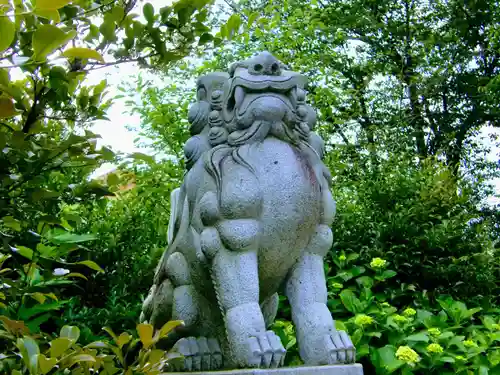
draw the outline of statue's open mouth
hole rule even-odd
[[[253,76],[242,73],[234,77],[227,97],[224,104],[224,116],[226,121],[231,121],[235,116],[239,118],[245,115],[248,109],[253,107],[254,102],[261,100],[260,107],[272,102],[274,106],[282,107],[283,110],[294,114],[297,106],[297,88],[301,86],[301,79],[298,75],[266,76]],[[268,97],[269,101],[265,100]]]

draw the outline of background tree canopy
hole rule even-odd
[[[194,99],[193,81],[203,72],[227,69],[229,64],[265,49],[309,77],[308,100],[318,111],[318,129],[327,143],[326,163],[331,170],[338,213],[333,229],[336,240],[327,258],[329,305],[338,327],[347,330],[358,348],[357,358],[364,366],[365,374],[445,374],[500,374],[500,268],[498,207],[491,204],[494,179],[500,177],[497,159],[487,156],[498,150],[497,129],[500,125],[500,4],[496,1],[379,1],[367,0],[179,1],[159,7],[142,1],[0,0],[0,268],[1,372],[19,374],[89,373],[90,368],[103,374],[130,373],[157,374],[166,355],[153,347],[159,336],[153,336],[148,325],[137,325],[141,302],[150,286],[156,261],[165,249],[171,190],[180,185],[183,174],[182,145],[188,137],[187,108]],[[96,144],[99,136],[90,130],[94,120],[105,120],[115,100],[121,100],[142,120],[137,131],[154,152],[124,155]],[[93,86],[87,83],[95,70],[132,62],[157,83],[138,75],[136,82],[127,82],[118,90],[103,81]],[[288,349],[287,364],[299,362],[287,301],[283,298],[274,328]],[[89,178],[106,161],[117,165],[114,171],[98,178]],[[172,321],[163,333],[176,326]]]

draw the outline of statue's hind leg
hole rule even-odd
[[[183,326],[170,333],[158,346],[165,348],[171,348],[184,356],[182,361],[174,362],[174,369],[184,371],[215,370],[222,367],[222,357],[220,345],[216,338],[208,337],[195,337],[200,325],[200,308],[198,296],[192,284],[189,267],[184,255],[179,252],[174,252],[168,258],[165,264],[165,274],[167,278],[160,283],[160,287],[153,290],[152,296],[147,298],[144,304],[145,317],[149,314],[149,321],[157,330],[170,320],[180,320],[184,322]]]

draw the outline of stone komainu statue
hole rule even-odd
[[[269,53],[264,52],[252,58],[232,65],[228,73],[213,73],[199,78],[197,88],[197,103],[190,108],[189,115],[192,136],[185,145],[187,171],[183,185],[172,193],[172,212],[169,227],[169,245],[158,265],[151,290],[143,305],[141,319],[159,328],[169,320],[183,320],[185,325],[168,336],[166,345],[173,346],[185,356],[184,370],[201,370],[242,367],[277,367],[283,363],[285,350],[278,336],[267,328],[273,323],[277,312],[279,291],[284,291],[290,302],[301,358],[307,365],[316,365],[354,362],[355,350],[347,334],[335,329],[334,322],[326,305],[327,297],[323,258],[332,246],[331,226],[335,212],[335,203],[329,190],[330,174],[323,162],[323,141],[313,130],[316,120],[315,111],[305,103],[305,77],[289,70]]]

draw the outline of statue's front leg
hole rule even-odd
[[[218,233],[212,233],[216,238],[210,243],[219,243],[219,249],[215,252],[212,262],[212,276],[220,307],[224,316],[226,331],[231,353],[230,362],[237,366],[244,367],[278,367],[284,360],[285,351],[278,336],[271,331],[266,331],[265,321],[259,303],[259,285],[257,253],[256,249],[239,250],[235,243],[230,251],[220,242],[218,234],[225,239],[224,243],[231,246],[231,236],[236,240],[230,233],[234,231],[239,232],[238,242],[242,241],[242,231],[248,233],[252,232],[255,221],[251,220],[229,220],[220,224]]]
[[[327,293],[323,262],[324,255],[330,248],[332,241],[331,229],[326,225],[319,225],[309,245],[293,269],[287,281],[286,288],[286,293],[292,307],[292,318],[296,328],[299,350],[302,360],[308,365],[322,365],[340,363],[352,363],[355,359],[355,349],[348,335],[343,331],[336,330],[331,314],[326,304],[327,300]]]

